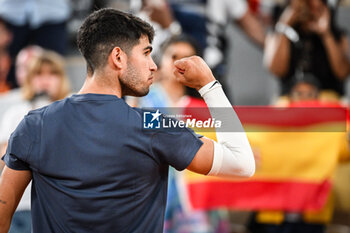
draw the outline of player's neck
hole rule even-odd
[[[120,98],[122,97],[121,87],[120,87],[119,83],[115,82],[116,81],[113,82],[105,73],[103,74],[96,73],[91,76],[88,76],[85,81],[82,87],[78,93],[79,94],[88,94],[86,93],[101,94],[114,95]]]

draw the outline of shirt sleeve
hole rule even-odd
[[[8,141],[8,146],[5,154],[2,158],[6,165],[11,168],[15,170],[30,170],[30,166],[29,162],[32,155],[32,151],[36,142],[37,135],[36,134],[38,131],[37,126],[35,129],[35,122],[37,117],[33,114],[28,113],[24,118],[19,124],[15,130],[11,135]]]
[[[176,169],[180,171],[188,167],[191,162],[199,149],[202,146],[203,142],[199,139],[201,136],[194,133],[193,130],[186,128],[178,128],[175,130],[168,131],[162,130],[157,132],[153,135],[152,142],[152,147],[153,151],[160,159],[160,160],[165,162],[172,166]]]

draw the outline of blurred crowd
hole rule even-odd
[[[76,77],[68,77],[66,66],[67,57],[76,51],[74,38],[77,29],[86,15],[95,10],[104,7],[110,7],[131,12],[148,21],[154,26],[156,33],[153,45],[153,57],[158,66],[155,83],[147,96],[140,98],[127,97],[126,101],[131,105],[137,107],[206,107],[195,90],[180,85],[172,74],[173,62],[184,57],[195,55],[203,57],[213,71],[214,75],[221,83],[230,100],[234,103],[228,70],[230,59],[229,53],[236,53],[230,46],[232,39],[227,31],[227,26],[234,25],[239,28],[237,32],[242,34],[264,56],[260,63],[279,81],[280,89],[278,100],[270,105],[288,107],[296,103],[302,106],[338,106],[347,108],[346,91],[345,84],[350,72],[350,56],[348,32],[339,26],[337,15],[339,7],[350,8],[338,0],[172,0],[40,0],[0,0],[0,142],[1,154],[5,153],[9,136],[27,112],[64,98],[73,93],[70,82]],[[275,232],[330,232],[350,232],[350,212],[349,201],[342,199],[350,199],[350,169],[344,165],[340,169],[337,162],[328,178],[333,179],[338,174],[334,181],[339,200],[332,201],[349,206],[343,208],[345,218],[339,222],[345,227],[330,231],[328,225],[337,221],[333,216],[334,207],[328,207],[331,211],[326,218],[304,218],[305,213],[290,213],[283,210],[250,210],[250,217],[239,223],[243,226],[234,228],[236,215],[228,209],[223,210],[199,211],[189,212],[178,184],[181,176],[174,170],[170,170],[168,200],[168,208],[166,214],[165,232],[208,232],[250,232],[254,233]],[[10,232],[30,232],[30,185],[26,191],[14,216]],[[346,149],[342,156],[338,153],[331,154],[340,162],[350,160],[350,152]],[[256,153],[256,160],[260,161],[265,155],[261,153]],[[288,148],[275,153],[283,155]],[[348,145],[348,138],[344,136],[344,144]],[[300,154],[306,153],[304,148],[300,148]],[[0,160],[0,172],[3,165]]]

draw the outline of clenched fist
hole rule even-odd
[[[174,66],[175,64],[175,69],[174,73],[176,77],[177,81],[189,87],[194,88],[198,90],[207,84],[215,79],[210,68],[208,66],[203,59],[197,56],[190,56],[192,57],[188,57],[175,61]]]

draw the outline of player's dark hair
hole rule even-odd
[[[126,53],[130,52],[133,47],[138,44],[141,36],[147,36],[151,44],[154,36],[154,29],[150,24],[133,15],[110,8],[106,8],[94,12],[86,18],[78,32],[77,39],[77,44],[80,51],[84,57],[87,63],[88,73],[92,74],[96,68],[99,68],[105,65],[108,57],[114,47],[119,47]]]

